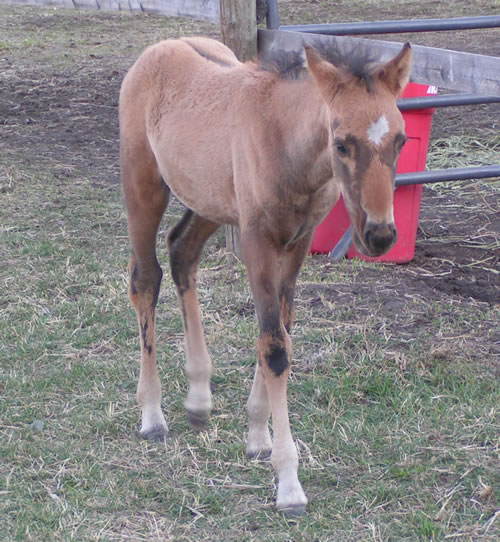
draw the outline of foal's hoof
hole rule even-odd
[[[208,412],[204,411],[198,411],[186,410],[186,414],[188,421],[194,430],[201,431],[206,429],[208,420]]]
[[[247,456],[249,459],[262,460],[260,461],[267,460],[271,456],[272,450],[270,447],[269,449],[257,450],[247,450]]]
[[[286,507],[278,508],[278,510],[288,517],[300,516],[305,514],[306,510],[306,505],[304,504],[294,504],[296,505],[291,505]]]
[[[164,441],[167,437],[167,430],[164,426],[160,425],[156,425],[145,431],[138,431],[141,438],[158,442]]]
[[[285,480],[279,483],[276,505],[278,510],[287,516],[298,516],[305,513],[307,504],[307,499],[298,480],[293,480],[293,476],[291,480]]]

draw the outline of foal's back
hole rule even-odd
[[[242,65],[231,50],[221,43],[207,38],[194,37],[187,38],[164,40],[147,48],[140,56],[125,77],[122,90],[122,100],[126,94],[128,85],[133,85],[135,89],[143,88],[146,84],[149,91],[155,91],[152,87],[160,83],[167,84],[161,90],[165,92],[184,87],[187,89],[204,81],[210,81],[217,73],[217,68],[234,68]]]

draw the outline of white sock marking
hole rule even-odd
[[[370,141],[376,145],[379,145],[384,137],[389,131],[389,126],[386,118],[383,114],[379,119],[370,126],[367,133],[369,141]]]

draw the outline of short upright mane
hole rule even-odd
[[[325,60],[349,74],[353,76],[361,82],[365,82],[369,89],[372,81],[372,69],[377,60],[371,51],[364,47],[352,44],[348,47],[341,51],[337,43],[334,41],[328,43],[318,40],[314,40],[311,44]],[[263,55],[259,58],[258,65],[259,69],[272,72],[278,74],[281,78],[291,80],[302,79],[307,73],[303,51],[293,51],[277,50]]]

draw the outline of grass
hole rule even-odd
[[[190,430],[183,412],[185,383],[182,326],[172,283],[165,273],[157,318],[160,370],[171,437],[164,443],[149,443],[136,436],[140,413],[134,397],[138,373],[138,342],[135,316],[128,302],[126,269],[129,251],[119,185],[97,178],[96,171],[108,172],[108,163],[90,173],[82,167],[72,167],[66,177],[59,166],[38,168],[23,162],[22,153],[0,155],[0,540],[167,540],[310,541],[375,540],[498,540],[498,501],[500,492],[498,359],[494,357],[499,313],[497,305],[432,294],[421,284],[401,292],[396,286],[410,271],[401,266],[386,274],[373,264],[346,261],[333,266],[323,257],[307,259],[298,289],[297,324],[293,332],[295,369],[289,387],[291,421],[301,460],[300,477],[311,502],[306,516],[289,520],[274,510],[275,484],[269,463],[248,460],[244,453],[246,418],[244,406],[253,374],[257,328],[244,268],[225,251],[221,235],[211,243],[201,264],[199,287],[208,344],[216,366],[214,377],[215,407],[208,430],[197,434]],[[112,50],[113,38],[131,26],[133,35],[161,28],[164,18],[113,16],[84,15],[90,27]],[[71,25],[72,11],[47,11],[61,40]],[[22,46],[8,46],[19,65],[39,50],[27,42],[36,38],[27,33]],[[181,211],[174,203],[160,231],[161,244]],[[474,144],[464,139],[454,141],[453,151],[473,155]],[[11,18],[34,14],[33,9],[4,7]],[[14,24],[2,43],[16,43],[18,30]],[[432,154],[451,155],[444,143],[436,142]],[[165,250],[161,251],[163,267],[167,268]],[[124,58],[136,53],[119,49]],[[486,193],[494,186],[478,185]]]
[[[159,539],[287,540],[440,539],[447,535],[495,540],[497,525],[488,522],[494,517],[498,492],[498,388],[489,370],[467,345],[458,356],[447,348],[459,335],[469,338],[478,324],[493,326],[496,309],[476,305],[454,314],[452,303],[412,300],[404,317],[425,319],[406,350],[398,351],[397,339],[384,311],[374,307],[368,319],[362,299],[353,300],[361,311],[333,305],[326,296],[312,304],[308,293],[362,278],[367,264],[331,266],[308,260],[302,277],[295,341],[296,370],[290,385],[291,418],[301,457],[301,478],[312,502],[307,517],[288,521],[273,510],[274,480],[268,464],[247,460],[244,454],[245,401],[251,380],[256,330],[243,268],[215,244],[202,263],[200,285],[209,345],[217,366],[215,377],[215,412],[208,431],[195,435],[185,423],[182,405],[185,388],[181,326],[171,282],[165,279],[158,319],[161,372],[172,437],[164,445],[141,441],[135,434],[139,414],[134,395],[138,369],[135,317],[127,303],[125,270],[128,253],[125,223],[118,186],[92,186],[82,177],[67,191],[49,174],[19,172],[2,164],[2,173],[10,178],[10,189],[2,198],[0,354],[2,358],[1,435],[1,514],[6,540],[138,540],[149,537]],[[43,429],[31,424],[42,420]]]

